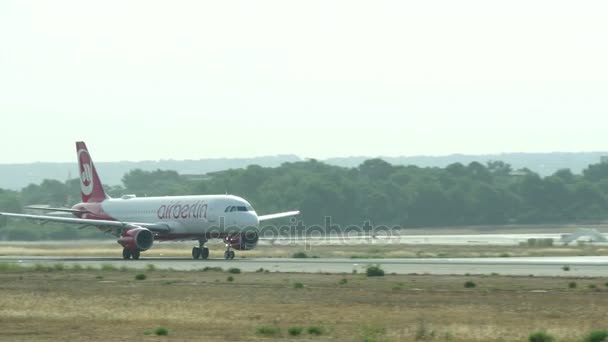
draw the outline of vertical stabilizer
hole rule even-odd
[[[101,202],[108,198],[103,189],[103,186],[100,180],[94,165],[92,159],[84,142],[76,142],[77,155],[79,167],[80,183],[82,199],[83,202]]]

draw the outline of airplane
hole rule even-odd
[[[48,222],[54,222],[79,225],[83,227],[94,227],[118,237],[117,241],[123,248],[122,258],[136,260],[140,258],[140,253],[150,249],[155,241],[198,240],[198,246],[192,247],[192,259],[209,259],[209,250],[206,244],[209,239],[222,239],[227,247],[223,255],[226,260],[234,259],[236,250],[250,250],[256,247],[259,238],[258,223],[274,219],[299,215],[298,210],[259,216],[249,202],[240,197],[231,195],[197,195],[189,196],[137,197],[133,195],[125,195],[120,198],[112,198],[106,194],[85,142],[77,141],[76,146],[79,168],[82,202],[68,208],[27,207],[31,209],[45,210],[72,214],[75,217],[10,213],[0,212],[0,216]]]

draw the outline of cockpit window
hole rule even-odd
[[[225,210],[224,212],[244,212],[253,211],[253,207],[249,206],[251,205],[247,205],[245,206],[228,206]]]

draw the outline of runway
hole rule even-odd
[[[326,259],[261,258],[225,260],[221,259],[203,260],[196,260],[181,258],[143,258],[136,261],[105,257],[66,257],[2,256],[0,262],[15,263],[26,266],[33,266],[37,264],[63,264],[67,267],[77,264],[86,267],[100,268],[104,265],[112,265],[119,268],[124,266],[129,268],[144,269],[151,263],[158,269],[189,270],[198,270],[206,267],[239,268],[244,272],[254,272],[262,268],[271,272],[332,273],[341,273],[364,272],[367,265],[378,264],[388,273],[405,274],[435,274],[439,275],[494,274],[520,276],[534,276],[595,277],[608,276],[608,256],[582,257],[519,257],[497,258],[415,258],[393,259],[346,259],[336,258]]]

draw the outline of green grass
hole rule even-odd
[[[147,278],[146,274],[142,273],[140,273],[135,275],[135,280],[145,280]]]
[[[604,342],[608,340],[608,330],[597,330],[589,332],[585,337],[584,336],[583,342]]]
[[[22,270],[22,267],[18,264],[10,263],[2,262],[4,263],[0,263],[0,272],[14,272]]]
[[[295,327],[289,327],[288,330],[289,335],[294,336],[298,336],[303,332],[303,328],[298,326],[293,326]]]
[[[294,288],[296,289],[300,289],[304,288],[304,284],[300,282],[295,282],[293,285]]]
[[[292,258],[308,258],[308,255],[304,252],[300,251],[295,253],[292,255]]]
[[[554,337],[546,332],[544,331],[536,331],[538,332],[534,332],[529,336],[528,341],[531,342],[552,342],[554,341]]]
[[[101,270],[104,271],[118,271],[119,269],[115,266],[111,264],[102,264],[101,266]]]
[[[279,336],[280,334],[280,328],[276,326],[261,326],[256,329],[256,334],[263,336]]]
[[[155,329],[154,333],[158,336],[168,336],[169,334],[169,330],[167,328],[163,327],[159,327]]]
[[[317,336],[323,335],[325,331],[324,330],[322,327],[318,326],[309,326],[307,329],[308,334],[312,335]]]

